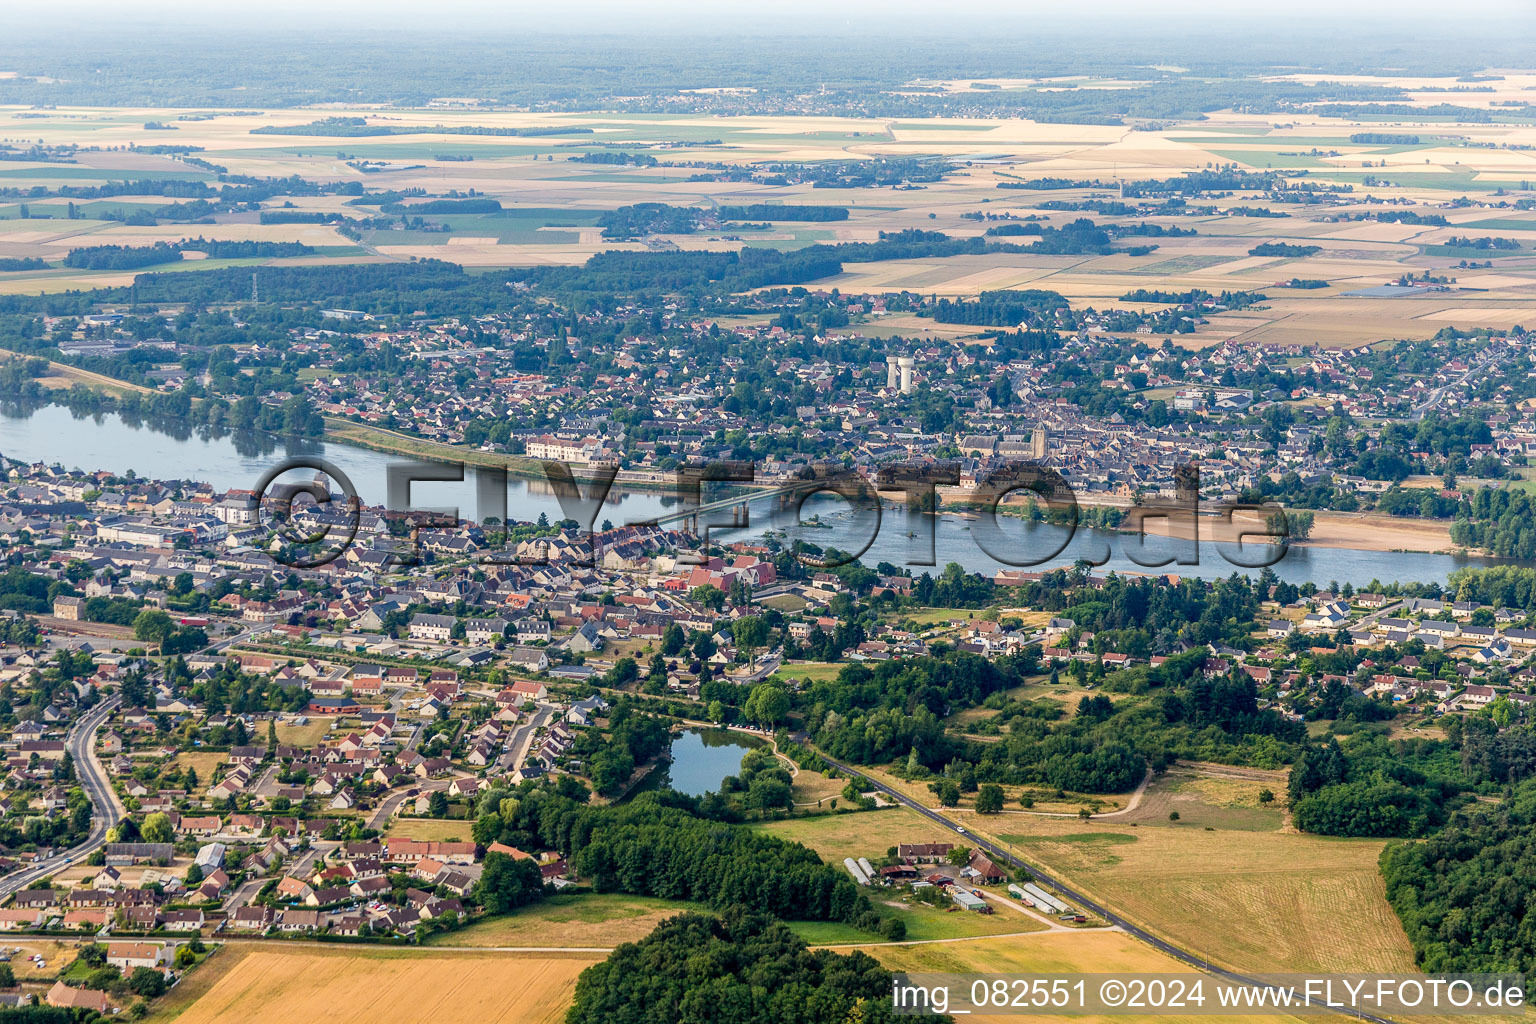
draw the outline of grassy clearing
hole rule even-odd
[[[189,767],[194,769],[203,786],[211,784],[217,767],[227,762],[227,756],[220,752],[184,752],[177,753],[174,762],[175,766],[184,771]]]
[[[834,779],[820,773],[802,769],[795,776],[792,788],[793,798],[797,804],[807,804],[826,801],[838,797],[847,782],[843,779]]]
[[[609,947],[642,938],[664,919],[686,911],[708,911],[702,904],[628,895],[591,893],[578,895],[558,894],[538,904],[508,915],[477,923],[455,932],[433,936],[427,944],[445,946],[503,947],[514,946]]]
[[[805,600],[798,595],[786,593],[772,596],[757,602],[765,607],[775,609],[782,612],[791,613],[802,611],[807,605]]]
[[[902,920],[907,928],[905,941],[939,942],[952,940],[1045,931],[1048,927],[1036,918],[994,902],[994,913],[986,915],[947,907],[935,907],[875,889],[868,893],[877,912],[883,917]],[[871,943],[871,936],[847,925],[827,922],[792,922],[791,927],[809,943],[814,945]]]
[[[756,824],[751,827],[809,847],[831,863],[841,863],[843,858],[865,856],[873,860],[884,857],[889,848],[900,843],[913,843],[947,841],[947,832],[907,808],[895,807],[872,811],[783,820]]]
[[[276,728],[279,744],[289,744],[306,748],[313,748],[326,734],[330,728],[330,720],[325,718],[311,718],[307,724],[301,726],[290,723],[277,723]]]
[[[1192,828],[1212,827],[1225,830],[1254,831],[1276,831],[1284,825],[1285,772],[1256,773],[1250,778],[1212,777],[1176,768],[1152,780],[1135,809],[1115,819],[1115,823]],[[1266,789],[1276,796],[1273,803],[1260,803],[1259,794]],[[1172,813],[1180,815],[1177,823],[1169,820]]]
[[[790,662],[782,666],[770,677],[784,681],[808,679],[814,682],[835,679],[845,666],[844,664],[829,664],[817,662]]]
[[[472,822],[463,820],[423,819],[396,817],[390,824],[386,833],[387,837],[404,838],[428,841],[468,841],[470,837]]]

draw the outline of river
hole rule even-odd
[[[268,469],[287,456],[316,455],[338,466],[367,505],[385,503],[387,466],[407,461],[402,457],[340,443],[246,434],[217,434],[175,423],[128,423],[116,414],[78,415],[59,405],[46,405],[32,411],[0,406],[0,455],[25,461],[59,462],[67,469],[132,471],[142,477],[207,481],[218,489],[253,488]],[[867,515],[856,516],[839,497],[818,494],[808,501],[802,515],[818,517],[821,526],[803,525],[792,516],[755,501],[749,528],[711,531],[712,540],[752,539],[768,527],[821,546],[856,552],[871,567],[881,561],[937,572],[950,561],[982,574],[1016,566],[988,555],[976,538],[982,523],[972,516],[946,513],[934,517],[890,505],[883,506],[878,525]],[[1034,569],[1069,567],[1080,558],[1097,564],[1096,572],[1167,572],[1207,578],[1257,572],[1228,562],[1214,543],[1202,542],[1197,565],[1153,565],[1158,559],[1194,551],[1190,543],[1151,538],[1138,561],[1132,559],[1134,539],[1128,535],[1082,528],[1071,534],[1063,528],[1001,516],[1000,537],[988,546],[1014,563],[1038,558],[1062,549]],[[1272,567],[1279,578],[1294,583],[1350,583],[1359,588],[1372,582],[1443,582],[1458,567],[1496,565],[1498,560],[1428,553],[1385,552],[1294,546]],[[595,524],[638,522],[678,509],[676,498],[656,492],[613,489]],[[568,517],[547,483],[510,478],[506,514],[513,520],[534,521],[542,514],[553,521]],[[417,482],[410,490],[415,507],[453,508],[466,518],[478,512],[473,474],[463,482]],[[933,556],[927,552],[929,528],[933,530]]]

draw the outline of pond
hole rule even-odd
[[[724,778],[737,773],[747,752],[764,744],[762,739],[737,732],[718,729],[689,729],[675,735],[670,749],[671,761],[659,765],[644,781],[641,790],[668,788],[695,797],[718,791]]]

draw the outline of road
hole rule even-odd
[[[105,843],[108,829],[124,816],[125,810],[110,784],[106,771],[94,752],[95,736],[120,701],[114,695],[92,709],[72,727],[66,737],[66,749],[73,761],[78,779],[93,808],[91,827],[85,840],[77,845],[0,879],[0,901],[75,862],[82,860]]]
[[[454,778],[441,778],[423,781],[404,790],[392,791],[371,813],[366,822],[367,828],[383,831],[402,803],[408,800],[413,800],[419,795],[435,791],[446,790]]]
[[[313,872],[317,862],[339,847],[342,843],[333,841],[315,841],[308,850],[301,851],[295,859],[285,867],[284,874],[304,879]],[[223,909],[227,915],[232,915],[237,910],[249,904],[261,890],[272,878],[265,876],[258,876],[242,883],[226,898]]]
[[[516,727],[509,736],[504,746],[504,751],[498,760],[499,769],[504,773],[510,773],[523,765],[527,758],[537,731],[554,720],[555,710],[552,706],[541,705],[531,714],[528,721]]]
[[[1493,366],[1501,366],[1503,362],[1497,355],[1489,354],[1477,363],[1467,369],[1457,380],[1448,383],[1432,391],[1427,398],[1412,409],[1408,418],[1413,421],[1422,421],[1427,414],[1437,409],[1447,392],[1468,383],[1476,376]]]
[[[985,851],[996,862],[1006,864],[1026,874],[1049,891],[1054,891],[1168,956],[1217,977],[1244,985],[1270,987],[1253,978],[1213,966],[1208,960],[1174,945],[1115,913],[1088,897],[1016,857],[1009,849],[972,833],[954,820],[928,807],[855,768],[832,760],[823,753],[822,759],[843,773],[859,778],[887,798],[908,808],[953,833],[964,836],[970,844]],[[1391,1019],[1351,1010],[1347,1015],[1381,1024],[1395,1024]],[[1311,1004],[1322,1007],[1327,1005],[1323,1000],[1308,1000]]]

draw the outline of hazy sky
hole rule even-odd
[[[1536,8],[1534,0],[1286,0],[1279,4],[1221,0],[1042,0],[770,0],[752,3],[696,0],[667,0],[655,3],[584,0],[526,2],[512,0],[127,0],[6,0],[6,20],[58,25],[140,23],[150,19],[209,26],[295,28],[356,19],[377,26],[604,33],[788,31],[853,33],[869,30],[962,33],[986,25],[1015,31],[1101,24],[1121,27],[1186,21],[1206,25],[1244,21],[1290,24],[1311,20],[1326,23],[1373,21],[1389,30],[1420,22],[1443,31],[1481,27],[1509,30],[1532,21]]]

